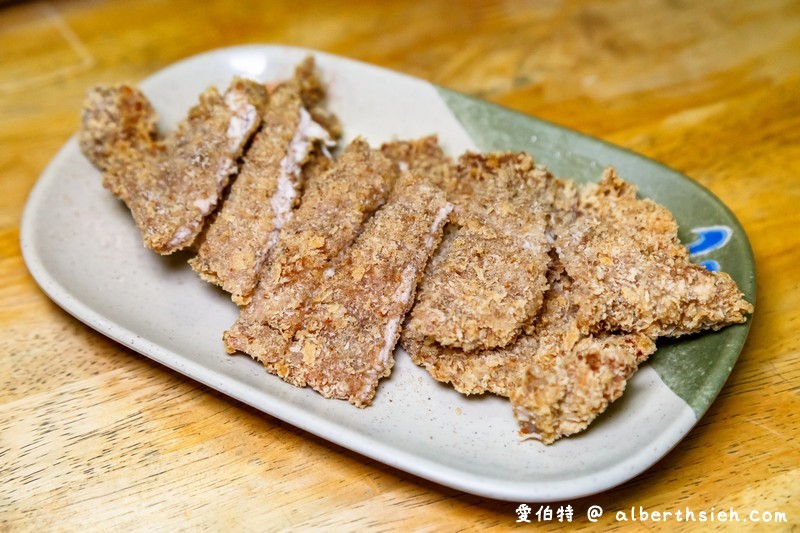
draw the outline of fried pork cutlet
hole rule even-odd
[[[521,426],[520,432],[523,436],[536,439],[549,444],[562,437],[582,431],[614,401],[622,395],[628,381],[646,358],[655,351],[655,343],[645,335],[639,334],[603,334],[584,336],[568,351],[559,355],[542,353],[526,368],[519,387],[512,391],[510,398],[514,413]]]
[[[507,346],[500,348],[469,352],[457,348],[445,347],[407,327],[403,332],[400,343],[410,355],[414,363],[423,367],[438,381],[452,384],[455,389],[464,394],[482,394],[488,392],[507,397],[520,385],[525,371],[544,352],[554,354],[568,351],[581,336],[576,324],[576,310],[571,300],[569,279],[557,262],[547,273],[548,289],[545,294],[541,312],[536,318],[514,342]],[[438,269],[438,265],[444,258],[455,234],[448,233],[426,269],[426,278]]]
[[[534,361],[539,345],[538,340],[533,336],[522,334],[511,344],[502,348],[468,352],[458,348],[443,347],[429,338],[414,338],[405,328],[400,342],[415,364],[424,367],[433,378],[444,383],[449,383],[459,392],[466,395],[481,394],[488,392],[507,397],[521,381],[525,371]]]
[[[327,172],[313,178],[307,185],[299,206],[290,220],[284,225],[261,273],[258,285],[249,304],[241,310],[240,316],[223,338],[229,353],[239,351],[247,353],[264,364],[273,373],[275,364],[282,356],[287,344],[299,326],[303,308],[325,275],[326,271],[338,262],[342,253],[355,239],[367,218],[385,202],[396,178],[396,170],[393,164],[378,151],[373,150],[362,140],[354,140]]]
[[[620,395],[639,364],[655,351],[655,337],[719,328],[740,321],[752,310],[727,274],[721,277],[689,263],[687,251],[677,242],[677,228],[669,212],[651,201],[636,199],[636,191],[608,169],[600,183],[577,190],[572,183],[546,175],[538,195],[548,216],[548,237],[556,243],[542,312],[513,344],[505,348],[473,352],[442,346],[409,327],[400,341],[416,363],[424,367],[438,380],[452,383],[457,390],[467,394],[490,392],[510,397],[522,434],[548,443],[584,429]],[[433,276],[447,256],[452,242],[448,238],[429,266],[428,276]]]
[[[389,375],[394,362],[393,353],[400,331],[401,321],[412,304],[417,283],[431,254],[441,238],[443,227],[452,208],[442,190],[429,184],[424,178],[405,173],[388,203],[367,222],[363,232],[346,253],[346,257],[331,276],[323,280],[311,301],[287,358],[278,367],[278,374],[288,382],[301,386],[309,385],[328,398],[346,399],[359,408],[371,404],[380,378]]]
[[[514,386],[509,388],[509,395],[515,415],[520,423],[522,435],[551,443],[557,439],[583,430],[614,401],[622,395],[628,381],[639,367],[655,351],[656,346],[652,339],[639,333],[601,332],[587,335],[581,332],[578,324],[579,306],[572,281],[558,262],[550,275],[553,281],[542,313],[528,330],[526,336],[539,342],[530,364],[524,366],[522,374],[517,374]]]
[[[381,146],[381,152],[396,163],[401,171],[412,171],[422,176],[431,183],[441,188],[448,194],[455,190],[457,179],[453,162],[444,152],[440,146],[436,134],[410,141],[403,140],[386,143]]]
[[[309,112],[313,121],[321,125],[333,139],[339,139],[342,134],[342,126],[337,116],[325,107],[327,92],[324,85],[317,72],[313,56],[308,56],[295,68],[294,79],[297,84],[300,96],[305,107]]]
[[[190,245],[201,230],[206,216],[215,208],[222,192],[237,169],[237,160],[260,121],[260,111],[268,100],[265,86],[237,78],[222,96],[213,86],[202,94],[199,102],[175,131],[162,141],[148,143],[148,136],[153,133],[154,115],[146,108],[144,96],[131,87],[99,88],[91,90],[84,104],[81,145],[88,157],[104,169],[103,184],[125,202],[142,234],[145,245],[161,254],[169,254]],[[110,145],[116,149],[115,155],[104,158]]]
[[[545,290],[550,246],[547,240],[545,215],[537,209],[537,191],[543,178],[536,173],[531,158],[523,154],[499,154],[484,156],[471,154],[461,158],[458,170],[458,186],[455,197],[458,202],[456,217],[459,228],[438,268],[424,279],[408,326],[417,337],[427,337],[441,345],[470,351],[503,347],[514,340],[524,325],[531,321],[540,308]]]
[[[216,218],[208,227],[196,256],[188,262],[205,279],[220,286],[232,295],[233,301],[242,306],[249,301],[257,281],[259,272],[268,252],[277,241],[279,231],[290,218],[300,195],[303,166],[317,149],[334,143],[326,130],[312,119],[302,98],[300,78],[279,85],[271,94],[269,106],[264,114],[260,131],[256,134],[244,158],[241,170]]]
[[[577,322],[577,311],[569,277],[557,266],[549,272],[551,282],[540,314],[524,334],[508,347],[476,352],[444,347],[426,340],[413,338],[407,330],[400,341],[417,365],[421,365],[437,380],[451,383],[456,390],[465,394],[493,393],[510,398],[523,435],[541,440],[548,444],[559,438],[582,430],[622,394],[627,382],[642,362],[655,351],[655,344],[643,334],[604,333],[587,335],[580,332]]]
[[[520,383],[526,368],[531,365],[535,358],[540,344],[538,339],[532,335],[521,334],[514,342],[506,347],[468,352],[458,348],[443,346],[432,339],[423,335],[417,330],[406,325],[401,336],[400,343],[409,354],[414,363],[425,368],[432,377],[438,381],[451,384],[456,390],[466,395],[479,394],[490,392],[507,398]],[[419,289],[438,269],[448,254],[448,250],[458,233],[450,225],[446,230],[441,244],[429,262]],[[558,293],[551,287],[545,294],[542,312],[537,320],[545,316],[553,317],[552,322],[556,322],[556,314],[563,315],[566,299],[555,297],[562,292],[560,283]],[[547,275],[554,276],[552,269]]]
[[[683,335],[743,322],[753,309],[727,273],[710,271],[689,262],[688,250],[678,240],[676,223],[669,211],[649,199],[636,199],[636,188],[620,179],[612,169],[607,169],[599,184],[586,186],[580,193],[579,215],[557,232],[559,258],[573,281],[573,290],[579,307],[578,322],[583,331],[622,331],[643,333],[650,337]]]
[[[139,159],[142,155],[155,156],[158,150],[157,139],[157,125],[158,117],[149,101],[138,89],[124,85],[110,87],[96,87],[88,92],[82,110],[82,127],[79,133],[79,144],[83,153],[98,168],[103,171],[111,171],[131,164],[130,160]]]

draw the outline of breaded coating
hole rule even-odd
[[[249,304],[241,310],[240,316],[223,338],[229,352],[242,351],[261,361],[271,371],[284,352],[265,350],[274,343],[262,345],[258,339],[268,328],[291,340],[300,323],[302,309],[329,269],[340,260],[340,254],[356,239],[366,219],[386,201],[396,178],[394,165],[378,151],[372,150],[363,140],[357,139],[351,143],[329,171],[310,181],[292,218],[284,225],[261,273],[258,285]]]
[[[709,329],[717,330],[730,324],[741,323],[753,309],[727,273],[710,271],[689,262],[688,250],[677,239],[677,224],[669,211],[649,199],[636,199],[636,188],[620,179],[610,167],[605,172],[599,184],[586,186],[580,194],[580,213],[557,237],[559,258],[574,283],[575,298],[579,306],[578,322],[583,331],[621,331],[642,333],[652,338],[660,336],[679,336]]]
[[[655,351],[655,343],[644,334],[602,334],[581,337],[570,351],[557,354],[540,354],[526,370],[520,386],[513,390],[510,399],[523,436],[537,439],[548,445],[561,437],[570,435],[583,430],[614,401],[622,395],[628,381],[647,357]]]
[[[441,188],[449,194],[455,190],[457,182],[457,177],[452,159],[444,153],[435,134],[411,141],[399,140],[383,144],[380,151],[397,164],[401,172],[411,171],[421,175],[431,183]]]
[[[297,81],[293,80],[279,86],[271,93],[269,105],[263,116],[261,129],[255,136],[244,158],[240,172],[219,212],[204,235],[197,256],[188,262],[204,279],[218,285],[231,294],[234,302],[242,306],[249,301],[258,279],[258,275],[268,252],[277,241],[279,231],[291,217],[302,187],[302,168],[316,146],[334,144],[328,132],[313,120],[303,105]]]
[[[249,312],[247,318],[243,316],[248,307],[244,307],[240,313],[240,316],[231,328],[223,333],[224,346],[229,354],[233,354],[237,352],[245,353],[263,364],[268,371],[275,373],[274,365],[288,350],[291,338],[287,338],[281,330],[274,328],[267,323],[257,319],[254,311]],[[298,309],[297,314],[299,321],[300,313]],[[259,295],[257,291],[253,299]]]
[[[539,311],[546,288],[546,274],[550,260],[545,215],[536,208],[536,191],[541,185],[529,157],[522,154],[496,154],[485,156],[470,154],[460,159],[457,196],[459,203],[457,217],[460,227],[439,267],[424,279],[408,326],[417,337],[427,337],[441,345],[471,351],[502,347],[510,344]]]
[[[583,430],[613,402],[621,396],[628,381],[639,367],[656,349],[655,343],[645,335],[637,333],[602,332],[588,335],[581,332],[578,324],[579,304],[572,280],[556,260],[555,269],[549,274],[552,282],[542,314],[533,324],[529,336],[538,340],[537,353],[511,390],[509,396],[523,436],[537,439],[549,444],[560,438]]]
[[[294,79],[297,84],[300,96],[304,106],[309,112],[313,121],[321,125],[333,139],[339,139],[342,134],[342,126],[337,116],[325,107],[327,92],[318,74],[313,56],[308,56],[295,68]]]
[[[152,157],[158,152],[157,135],[157,125],[158,117],[147,98],[139,89],[125,85],[109,87],[98,86],[88,92],[82,108],[82,125],[78,137],[81,150],[96,167],[103,171],[107,171],[127,165],[132,160],[140,159],[142,153]]]
[[[752,309],[727,275],[719,276],[689,263],[687,250],[677,241],[677,227],[670,213],[651,201],[636,199],[636,190],[608,170],[599,184],[576,189],[572,183],[547,175],[539,189],[540,207],[548,216],[548,237],[556,244],[541,314],[525,328],[525,333],[507,348],[470,352],[440,345],[409,327],[400,340],[415,362],[425,367],[437,380],[452,383],[457,390],[467,394],[490,392],[510,397],[522,434],[548,443],[584,429],[619,396],[638,367],[655,349],[654,337],[720,327],[740,320]],[[446,242],[431,262],[427,276],[433,277],[452,252],[452,242]]]
[[[99,165],[104,168],[103,185],[125,202],[142,234],[145,245],[159,253],[166,255],[190,245],[201,230],[206,216],[215,208],[222,192],[237,169],[237,159],[261,120],[259,111],[267,97],[266,88],[254,82],[236,78],[223,97],[213,86],[202,94],[198,105],[191,109],[187,118],[166,139],[143,150],[138,142],[123,154]],[[134,92],[119,88],[94,90],[85,100],[82,145],[92,159],[101,159],[104,149],[93,149],[89,138],[100,139],[94,146],[105,146],[108,140],[104,132],[110,131],[98,116],[114,116],[116,110],[129,106],[121,103],[128,95],[136,100],[129,105],[135,107],[141,104],[141,97]],[[129,132],[134,131],[149,132],[152,116],[145,111],[141,115],[122,113],[115,116],[135,119],[139,115],[144,122],[141,126],[127,124],[119,130]],[[108,113],[101,106],[108,102],[115,102],[118,106]],[[97,91],[109,93],[98,96]],[[102,130],[95,134],[98,125]]]
[[[314,150],[311,153],[306,163],[303,167],[302,173],[303,187],[305,188],[309,188],[313,182],[318,180],[331,169],[334,164],[334,159],[326,155],[319,150]]]
[[[458,392],[468,395],[490,393],[508,397],[520,383],[525,370],[534,362],[539,344],[537,338],[524,334],[519,336],[511,345],[501,348],[469,352],[456,348],[443,347],[429,338],[413,338],[405,328],[400,340],[401,345],[411,357],[414,363],[425,368],[432,377],[438,381],[451,384]]]
[[[311,301],[287,358],[277,368],[279,375],[288,382],[301,386],[309,385],[327,398],[346,399],[358,407],[365,407],[371,403],[380,379],[389,375],[394,362],[393,353],[400,331],[401,322],[413,302],[416,285],[432,252],[441,239],[443,227],[452,208],[443,191],[431,185],[422,177],[406,174],[398,184],[388,203],[367,222],[363,232],[346,253],[346,257],[331,276],[323,280]]]
[[[580,336],[575,320],[576,308],[572,305],[568,279],[557,265],[548,272],[548,289],[545,294],[541,312],[529,329],[528,333],[520,335],[512,344],[501,348],[469,352],[456,348],[442,346],[431,339],[420,335],[418,331],[408,327],[404,329],[401,339],[401,344],[411,357],[414,363],[423,367],[438,381],[452,384],[455,389],[464,394],[482,394],[488,392],[507,397],[521,384],[526,369],[543,353],[556,353],[569,351]],[[447,235],[426,269],[426,278],[437,269],[454,234]]]
[[[569,277],[557,266],[550,271],[550,288],[546,294],[542,312],[533,323],[529,332],[522,335],[509,347],[470,353],[413,338],[406,330],[401,340],[403,346],[410,354],[414,362],[422,366],[437,380],[451,383],[456,390],[465,394],[493,393],[510,398],[524,436],[538,439],[548,444],[560,437],[583,430],[616,399],[620,396],[639,364],[655,351],[655,343],[645,335],[604,333],[589,336],[581,333],[577,323],[577,309]]]

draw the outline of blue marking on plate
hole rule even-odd
[[[690,231],[698,236],[696,240],[689,244],[687,246],[691,256],[702,255],[724,247],[729,241],[733,233],[732,229],[728,226],[719,225],[714,226],[694,228]]]
[[[708,270],[712,272],[719,272],[721,269],[720,265],[717,261],[712,259],[708,259],[701,262],[699,264],[704,267]]]

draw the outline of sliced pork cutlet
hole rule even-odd
[[[479,395],[489,392],[506,398],[518,386],[525,371],[534,362],[539,345],[538,338],[522,334],[510,345],[500,348],[468,352],[458,348],[444,347],[428,338],[419,339],[406,334],[404,330],[400,343],[415,364],[423,367],[437,381],[451,384],[455,390],[466,395]]]
[[[116,86],[99,86],[88,91],[82,110],[82,126],[79,132],[79,144],[82,151],[97,168],[103,171],[111,171],[122,168],[143,157],[156,157],[159,149],[157,127],[158,116],[149,101],[141,91],[136,88],[125,85]]]
[[[622,395],[628,381],[640,366],[655,350],[656,346],[652,339],[639,333],[600,332],[588,335],[582,332],[578,323],[579,307],[572,280],[556,260],[554,269],[549,275],[552,281],[542,313],[526,330],[525,338],[538,342],[534,355],[527,364],[518,367],[523,373],[515,375],[515,382],[507,390],[516,417],[520,424],[523,437],[539,439],[548,445],[561,437],[582,431],[614,401]]]
[[[546,274],[550,260],[549,253],[551,246],[547,239],[546,215],[538,209],[536,193],[541,178],[537,173],[529,156],[522,154],[495,154],[486,156],[472,154],[462,157],[458,168],[457,211],[455,217],[459,228],[438,268],[423,280],[408,326],[416,337],[427,337],[441,345],[471,351],[503,347],[511,343],[539,310],[546,287]]]
[[[581,191],[578,214],[558,231],[557,244],[559,259],[573,281],[573,290],[579,310],[578,323],[583,331],[621,331],[642,333],[651,337],[683,335],[743,322],[753,309],[729,275],[723,272],[712,272],[689,261],[688,250],[677,239],[677,224],[669,211],[652,201],[636,198],[636,188],[623,180],[609,167],[598,184],[588,185]]]
[[[519,385],[525,370],[535,359],[539,345],[538,339],[531,335],[522,334],[513,342],[505,347],[467,352],[459,348],[443,346],[431,338],[422,335],[418,329],[411,328],[408,323],[402,333],[400,340],[401,345],[409,355],[414,363],[425,368],[432,377],[438,381],[451,384],[456,390],[466,395],[481,394],[489,392],[506,397]],[[426,280],[430,278],[447,256],[448,250],[458,234],[453,225],[448,225],[441,244],[432,257],[426,269],[418,295],[422,292]],[[565,300],[555,300],[555,294],[552,288],[545,293],[543,312],[539,316],[552,315],[559,310],[554,305]]]
[[[535,319],[515,341],[505,347],[469,352],[459,348],[445,347],[408,326],[404,329],[400,342],[415,364],[422,366],[438,381],[451,384],[455,389],[464,394],[482,394],[488,392],[507,397],[520,385],[525,372],[546,348],[551,353],[568,351],[581,335],[577,328],[575,317],[576,311],[571,302],[568,279],[556,262],[547,273],[547,289],[545,293],[541,311]],[[457,234],[447,230],[441,245],[429,263],[422,283],[437,270],[447,254],[447,249]]]
[[[549,272],[550,283],[540,315],[511,346],[477,352],[466,352],[417,339],[404,332],[401,342],[416,364],[422,365],[436,380],[452,384],[456,390],[465,394],[480,394],[487,392],[509,397],[524,436],[541,440],[548,444],[561,437],[583,430],[615,400],[621,396],[627,382],[641,363],[655,350],[655,343],[645,335],[632,333],[627,334],[601,333],[589,335],[580,332],[577,322],[578,309],[573,300],[570,279],[557,266]]]
[[[512,390],[510,397],[515,416],[520,424],[520,432],[524,437],[537,439],[548,445],[561,437],[571,435],[584,430],[614,401],[621,397],[629,380],[640,366],[656,349],[655,342],[645,335],[634,333],[622,334],[600,333],[595,335],[581,336],[576,344],[568,351],[552,352],[540,351],[531,365],[526,367],[519,386]]]
[[[327,97],[327,91],[316,67],[314,56],[307,56],[295,69],[294,77],[304,106],[309,112],[313,121],[321,125],[333,139],[339,139],[342,134],[342,126],[337,116],[326,107]]]
[[[433,184],[441,188],[446,192],[450,193],[455,190],[457,177],[454,163],[451,158],[444,153],[436,135],[431,135],[415,140],[399,140],[383,144],[380,151],[397,164],[401,172],[411,171],[419,174]]]
[[[261,362],[272,372],[300,323],[303,308],[328,271],[338,262],[343,251],[355,240],[367,218],[386,201],[396,178],[396,170],[393,164],[378,151],[371,149],[363,140],[357,139],[350,144],[339,159],[334,162],[328,171],[310,180],[302,196],[301,202],[293,216],[283,227],[261,271],[259,281],[250,303],[241,310],[239,318],[223,336],[228,352],[245,352]]]
[[[303,319],[303,325],[282,364],[278,365],[278,374],[287,381],[299,386],[309,385],[327,398],[346,399],[356,406],[365,407],[371,403],[380,379],[390,374],[394,361],[393,354],[403,318],[412,304],[417,283],[431,254],[441,239],[443,227],[452,208],[443,191],[417,175],[405,174],[393,193],[390,201],[368,221],[362,233],[347,251],[344,259],[331,276],[324,279],[311,301]]]
[[[189,246],[201,230],[206,217],[216,206],[222,192],[237,169],[237,160],[260,122],[260,111],[267,99],[266,87],[247,80],[235,79],[223,96],[213,87],[201,94],[199,102],[172,134],[157,142],[128,142],[124,139],[145,139],[152,131],[153,116],[144,105],[144,97],[134,89],[122,87],[92,90],[84,103],[81,145],[89,157],[104,169],[103,184],[127,204],[147,247],[166,255]],[[104,157],[109,151],[104,146],[125,146],[117,155]],[[120,117],[124,124],[117,126],[108,121],[110,117]],[[118,112],[131,106],[136,109],[141,108],[141,113]],[[112,141],[115,129],[122,134],[122,141]]]
[[[261,267],[269,251],[277,241],[279,231],[290,218],[299,199],[303,176],[303,166],[320,146],[332,146],[334,142],[327,131],[313,120],[304,105],[296,79],[278,86],[271,94],[270,102],[264,114],[261,128],[254,138],[245,156],[239,173],[223,205],[205,233],[196,256],[188,262],[205,279],[220,286],[231,294],[234,302],[242,306],[249,301],[256,284]]]

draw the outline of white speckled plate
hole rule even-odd
[[[64,146],[44,172],[28,200],[22,224],[21,240],[27,267],[47,294],[68,312],[109,337],[165,365],[274,416],[338,444],[408,472],[474,494],[515,501],[551,501],[584,496],[620,484],[648,468],[680,441],[711,403],[724,382],[745,340],[748,324],[662,347],[631,381],[624,396],[582,434],[546,447],[536,442],[521,442],[508,402],[496,397],[467,398],[436,382],[398,350],[395,371],[380,385],[374,406],[362,410],[283,383],[246,356],[230,357],[224,353],[220,334],[235,321],[237,310],[224,293],[201,281],[185,263],[186,256],[161,257],[143,248],[137,231],[124,205],[101,187],[99,172],[81,155],[74,137]],[[466,149],[525,149],[560,173],[581,180],[598,178],[601,166],[613,162],[623,176],[640,185],[642,193],[672,208],[687,240],[693,227],[727,228],[728,232],[715,246],[699,247],[701,257],[730,271],[751,301],[755,295],[753,262],[747,238],[730,212],[712,195],[684,176],[645,158],[545,122],[460,95],[407,76],[335,56],[314,53],[330,89],[330,106],[346,125],[346,139],[362,134],[372,143],[437,133],[446,149],[455,155]],[[235,74],[266,81],[289,77],[294,65],[310,51],[280,46],[247,46],[213,51],[174,64],[140,83],[169,128],[175,124],[209,84],[225,87]]]

